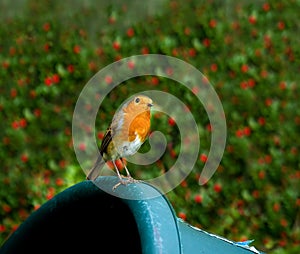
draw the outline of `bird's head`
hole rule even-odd
[[[131,111],[139,112],[150,111],[150,110],[153,105],[153,101],[149,97],[142,95],[138,95],[134,97],[133,98],[133,99],[129,101],[128,105],[127,106],[128,110]]]

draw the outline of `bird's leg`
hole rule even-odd
[[[122,157],[121,160],[121,161],[125,169],[127,176],[128,181],[132,183],[135,183],[140,181],[135,179],[130,175],[130,173],[128,169],[123,161]]]
[[[129,171],[126,166],[123,160],[123,158],[120,158],[121,161],[125,169],[127,176],[127,178],[132,178]]]
[[[117,183],[117,184],[113,186],[113,190],[114,190],[121,185],[121,184],[126,185],[131,181],[127,180],[124,180],[122,177],[122,176],[119,171],[117,166],[116,165],[114,160],[112,160],[112,162],[113,164],[119,179],[119,183]]]
[[[120,173],[117,166],[116,165],[114,160],[112,160],[112,162],[113,164],[119,179],[121,180],[119,181],[123,181],[122,175]]]
[[[115,185],[113,186],[113,190],[114,190],[121,185],[121,184],[126,185],[129,183],[136,183],[141,181],[135,179],[130,175],[129,171],[124,163],[122,159],[121,160],[123,165],[126,171],[127,175],[126,180],[123,179],[122,176],[119,171],[117,165],[116,167],[115,161],[112,161],[117,173],[118,177],[120,181]]]

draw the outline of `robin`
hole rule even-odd
[[[87,175],[87,179],[94,180],[99,176],[100,170],[107,161],[112,161],[120,182],[113,187],[113,190],[123,183],[125,185],[129,183],[138,182],[130,174],[122,159],[135,154],[137,152],[148,136],[150,129],[150,110],[153,105],[152,101],[149,97],[142,95],[138,95],[123,105],[115,114],[110,125],[107,129],[102,141],[100,148],[100,155],[92,168]],[[120,159],[126,171],[127,177],[121,175],[115,162],[115,161]]]

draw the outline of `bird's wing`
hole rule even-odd
[[[112,138],[112,131],[110,126],[106,131],[105,135],[104,135],[100,149],[99,148],[100,153],[94,165],[90,170],[87,176],[87,179],[91,180],[95,180],[99,175],[100,174],[100,170],[104,164],[105,162],[104,157],[103,159],[103,154],[106,153],[107,150],[106,150]]]
[[[124,114],[121,109],[120,111],[116,112],[109,127],[108,127],[104,136],[99,150],[100,150],[100,154],[103,155],[103,153],[106,153],[108,145],[112,140],[116,133],[118,133],[121,129],[123,125]]]
[[[99,150],[100,150],[100,154],[103,155],[103,153],[106,153],[106,150],[108,146],[111,141],[113,136],[113,132],[111,127],[109,127],[109,129],[108,127],[104,136]]]

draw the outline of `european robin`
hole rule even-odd
[[[135,154],[147,138],[150,130],[150,110],[153,105],[152,101],[149,97],[142,95],[138,95],[123,105],[115,114],[109,127],[108,127],[104,136],[99,150],[100,154],[94,165],[87,175],[87,179],[94,180],[99,176],[100,170],[107,161],[112,161],[113,164],[119,179],[119,183],[114,186],[114,189],[121,184],[126,184],[138,181],[132,178],[126,166],[121,159]],[[118,158],[122,161],[127,175],[126,177],[121,175],[115,162]]]

